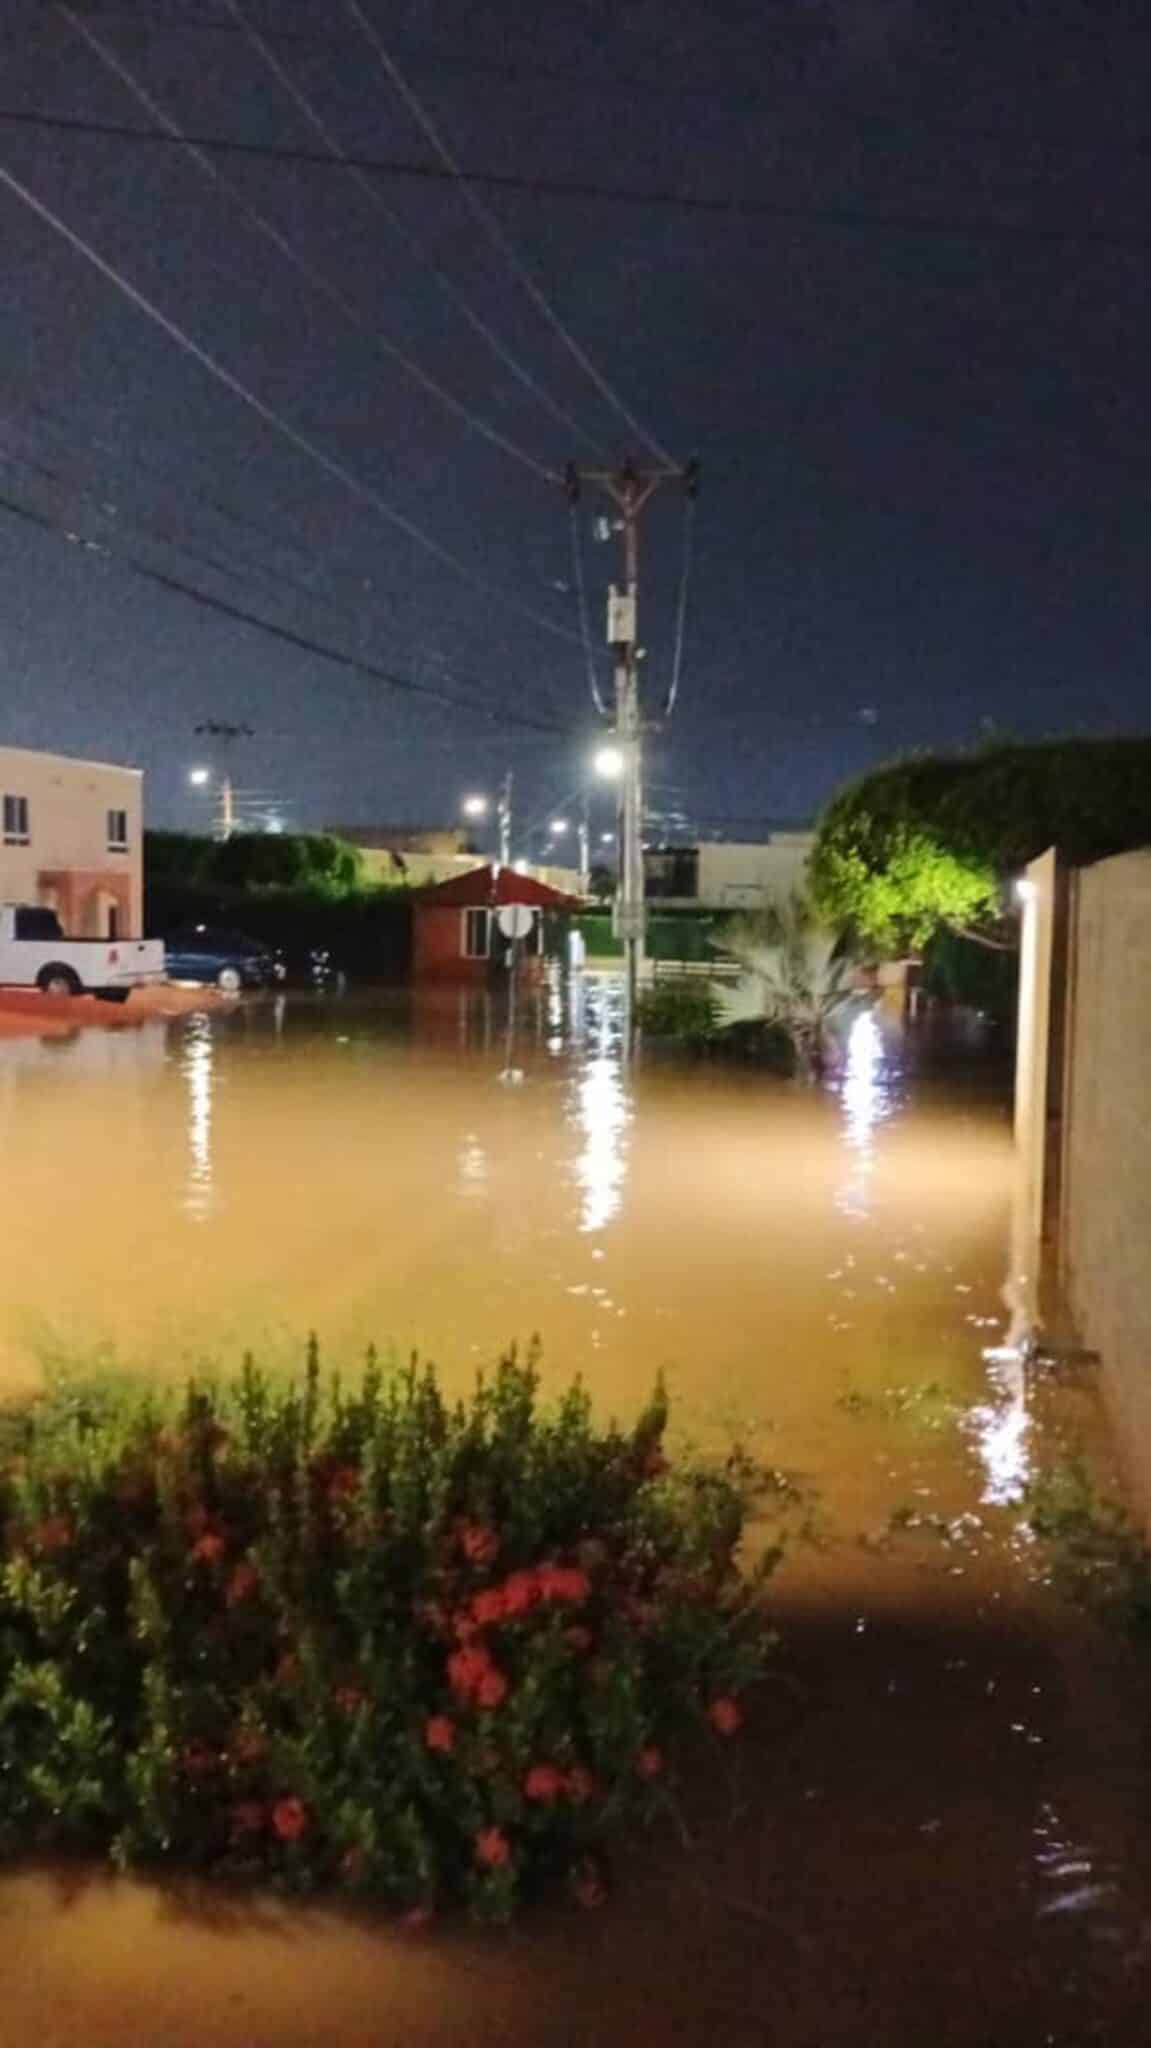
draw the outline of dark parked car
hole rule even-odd
[[[202,925],[180,929],[165,938],[166,965],[169,979],[213,985],[228,993],[276,986],[285,979],[285,968],[279,955],[262,942],[243,933]]]

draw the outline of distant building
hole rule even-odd
[[[69,937],[84,938],[137,936],[143,928],[142,841],[142,776],[139,770],[28,750],[0,747],[0,901],[52,907]]]
[[[413,910],[413,973],[416,981],[485,984],[505,966],[509,941],[500,930],[499,911],[513,905],[525,906],[532,914],[532,927],[521,943],[520,966],[524,979],[535,979],[542,973],[546,950],[545,917],[579,911],[579,900],[512,868],[482,867],[419,892]]]
[[[483,856],[470,846],[467,831],[457,827],[390,826],[370,825],[332,825],[325,829],[358,849],[364,881],[380,885],[422,887],[463,874],[483,863]]]
[[[648,848],[644,852],[645,894],[648,901],[670,908],[695,908],[713,910],[756,909],[768,900],[782,898],[804,885],[807,862],[814,844],[814,832],[805,829],[774,832],[766,841],[751,843],[718,841]]]
[[[428,827],[332,825],[325,829],[358,849],[364,881],[373,884],[422,888],[460,877],[487,865],[487,857],[476,850],[465,827]],[[565,893],[578,893],[579,877],[573,869],[518,862],[515,868]]]

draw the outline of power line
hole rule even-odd
[[[470,210],[549,325],[607,403],[658,460],[670,464],[674,459],[639,421],[579,343],[517,253],[495,215],[474,192],[465,174],[433,119],[397,65],[381,35],[365,15],[358,0],[342,0],[345,7],[372,46],[386,74],[446,168],[455,179]]]
[[[417,52],[405,61],[409,74],[481,79],[509,85],[550,86],[564,92],[579,91],[596,95],[615,94],[673,104],[705,102],[714,109],[721,91],[724,113],[776,116],[777,104],[763,95],[708,83],[659,80],[613,67],[602,75],[547,66],[512,64]],[[822,130],[828,125],[879,134],[930,133],[936,141],[971,139],[1016,143],[1022,146],[1147,153],[1148,137],[1073,131],[1039,131],[941,119],[935,110],[906,110],[897,116],[822,104],[814,117]],[[176,10],[159,14],[143,9],[85,1],[80,10],[98,18],[144,23],[153,30],[226,35],[238,33],[235,23]],[[1088,35],[1097,48],[1148,39],[1151,27],[1135,23],[1080,26],[1065,20],[1054,28],[1047,15],[1043,21],[1043,37],[1083,38]],[[278,28],[263,31],[270,44],[331,51],[329,36]],[[770,24],[772,41],[778,41],[780,22]]]
[[[425,698],[504,725],[513,725],[548,735],[562,734],[565,730],[558,722],[544,721],[529,714],[500,709],[387,670],[373,662],[347,653],[204,591],[182,579],[142,561],[131,552],[79,534],[47,514],[0,493],[0,509],[37,528],[131,570],[135,574],[217,615],[260,631],[281,642],[405,694]]]
[[[229,198],[247,220],[293,267],[296,271],[378,350],[398,365],[418,385],[473,430],[546,481],[557,481],[553,472],[443,386],[399,346],[367,321],[344,292],[303,256],[267,216],[251,204],[199,146],[182,135],[180,129],[138,79],[132,70],[68,4],[58,4],[58,12],[157,122],[183,147],[204,176]]]
[[[322,142],[331,158],[342,166],[374,207],[405,242],[411,253],[427,268],[446,297],[524,389],[560,423],[586,442],[588,437],[575,419],[560,406],[492,329],[436,261],[423,242],[387,204],[366,172],[348,157],[334,132],[328,127],[309,96],[280,61],[264,35],[250,23],[236,0],[224,0],[236,18],[236,24]]]
[[[241,558],[240,569],[202,552],[179,533],[153,524],[142,529],[138,515],[133,521],[136,531],[160,540],[217,573],[242,582],[245,569],[256,578],[326,610],[343,621],[345,611],[334,599],[298,578],[284,575],[249,557]],[[9,457],[94,506],[102,518],[109,517],[117,528],[122,527],[121,507],[107,496],[108,486],[98,480],[79,482],[24,451],[11,451]],[[216,500],[204,498],[205,506],[276,546],[289,545],[304,567],[325,575],[328,569],[303,549]],[[25,401],[57,442],[64,442],[70,453],[74,453],[76,429],[25,394]],[[433,662],[449,680],[477,682],[483,688],[482,680],[462,670],[452,658],[437,652]],[[165,484],[169,481],[162,465],[147,462],[139,454],[136,460]],[[86,436],[92,446],[116,456],[118,451],[98,437]],[[27,434],[27,423],[10,411],[10,422]],[[13,382],[0,373],[0,385]],[[357,604],[363,599],[359,588],[354,593]],[[420,660],[433,660],[426,652]]]
[[[602,716],[607,716],[607,707],[600,691],[591,636],[579,519],[578,502],[569,496],[569,519],[574,583],[576,591],[587,682],[596,711]]]
[[[686,625],[693,552],[695,509],[697,500],[694,491],[689,493],[685,502],[680,575],[676,608],[672,669],[665,707],[665,717],[670,717],[674,711],[678,697],[682,673],[686,634]]]
[[[550,633],[568,640],[576,638],[570,631],[496,587],[397,510],[373,488],[279,414],[196,341],[7,169],[0,165],[0,181],[117,289],[258,417],[330,475],[368,503],[384,518],[434,557],[449,566],[486,595],[493,595]]]
[[[1151,247],[1151,233],[1143,230],[1050,225],[972,217],[920,214],[846,206],[825,206],[657,188],[626,187],[601,182],[482,170],[469,167],[459,174],[467,184],[523,192],[538,197],[602,202],[737,219],[758,219],[860,232],[905,233],[1062,246]],[[355,168],[370,174],[437,183],[453,182],[453,174],[440,165],[347,153],[334,160],[330,153],[182,131],[180,141],[192,141],[201,149],[268,161],[325,168]],[[162,132],[105,121],[0,107],[0,126],[85,135],[115,141],[174,146],[176,138]]]

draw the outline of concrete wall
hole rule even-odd
[[[95,937],[107,933],[109,910],[118,908],[121,936],[136,936],[142,931],[142,776],[137,770],[0,746],[0,794],[22,797],[28,801],[30,835],[28,845],[0,844],[0,901],[52,904],[72,937]],[[110,809],[128,813],[127,851],[108,847],[107,817]]]
[[[814,835],[799,832],[774,835],[770,841],[760,844],[702,842],[699,847],[698,902],[711,908],[759,908],[766,898],[776,900],[803,886],[807,861],[814,842]]]
[[[1060,1270],[1063,1289],[1083,1342],[1101,1354],[1104,1384],[1136,1496],[1151,1519],[1151,850],[1105,861],[1071,876],[1068,915],[1063,1131],[1060,1152]]]

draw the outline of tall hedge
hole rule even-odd
[[[1011,876],[1051,845],[1072,863],[1082,864],[1151,843],[1151,737],[1003,745],[962,756],[922,756],[882,767],[837,793],[820,820],[811,866],[812,886],[825,916],[852,925],[864,941],[882,952],[921,947],[939,929],[992,931],[1002,920]]]

